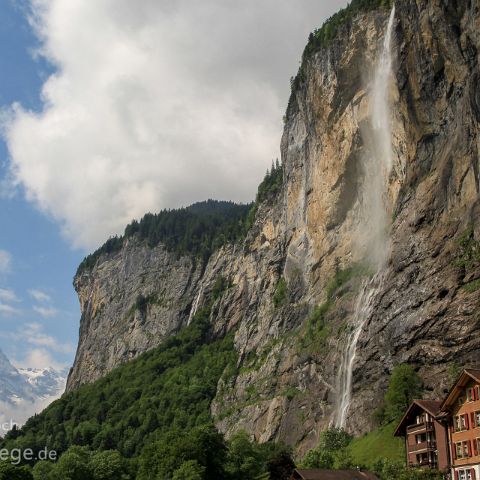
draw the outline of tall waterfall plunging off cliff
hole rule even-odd
[[[391,43],[395,11],[393,6],[389,19],[382,50],[371,87],[371,102],[370,127],[367,141],[369,154],[364,163],[363,210],[364,221],[362,226],[364,241],[368,246],[368,256],[377,271],[373,278],[363,283],[356,302],[351,328],[343,354],[336,381],[337,402],[332,423],[337,429],[345,427],[351,400],[353,371],[358,341],[364,326],[372,311],[373,303],[382,281],[382,269],[387,254],[388,244],[386,200],[387,185],[392,166],[392,157],[389,98],[389,90],[392,64],[391,51]]]
[[[339,394],[333,424],[338,428],[344,428],[346,424],[347,416],[350,405],[351,399],[353,369],[355,360],[357,343],[363,328],[372,310],[374,300],[381,284],[381,274],[377,273],[372,279],[363,283],[355,305],[354,319],[352,325],[353,329],[349,335],[345,351],[343,353],[339,372],[337,380],[337,390]]]

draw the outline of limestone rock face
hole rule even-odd
[[[383,44],[389,10],[358,14],[350,24],[342,26],[334,42],[310,55],[289,104],[281,146],[285,180],[280,194],[259,206],[254,226],[241,244],[223,247],[203,266],[192,258],[177,259],[160,246],[152,249],[133,238],[118,253],[101,257],[94,269],[74,279],[82,309],[79,347],[67,388],[97,379],[115,366],[155,346],[187,323],[196,309],[208,302],[217,277],[226,277],[232,285],[214,305],[211,320],[217,336],[234,330],[239,359],[235,375],[221,379],[211,411],[220,430],[228,434],[243,428],[262,441],[278,439],[296,446],[300,454],[317,443],[319,432],[332,421],[339,395],[338,372],[358,307],[359,291],[376,270],[380,270],[369,313],[359,337],[353,371],[352,399],[347,429],[358,434],[372,428],[372,410],[380,403],[393,365],[406,361],[417,367],[432,398],[448,387],[450,366],[480,363],[480,290],[474,290],[480,277],[479,262],[464,260],[480,243],[479,121],[480,117],[480,15],[478,1],[447,2],[440,0],[403,0],[396,5],[391,48],[393,64],[388,93],[391,126],[392,168],[382,181],[385,260],[377,262],[378,248],[371,236],[369,199],[371,174],[367,168],[372,152],[372,78]],[[283,281],[286,286],[283,296],[276,294]]]
[[[75,277],[74,284],[79,296],[82,315],[80,323],[79,343],[74,365],[67,382],[67,391],[81,384],[96,380],[122,362],[130,359],[158,345],[162,340],[178,331],[187,322],[196,284],[201,276],[201,266],[193,259],[185,257],[178,259],[161,246],[151,248],[134,240],[125,242],[123,249],[117,254],[99,262],[93,270],[83,272]]]

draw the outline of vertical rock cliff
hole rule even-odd
[[[243,427],[259,440],[281,439],[304,450],[317,442],[319,432],[334,419],[340,396],[338,377],[343,354],[351,334],[360,295],[376,271],[376,285],[369,297],[369,308],[355,351],[347,429],[360,434],[371,427],[373,407],[379,403],[393,365],[404,361],[416,365],[433,397],[448,386],[448,365],[480,363],[480,180],[479,169],[480,71],[479,67],[480,17],[478,1],[404,0],[396,3],[391,42],[392,67],[387,92],[390,122],[391,170],[381,178],[386,260],[377,262],[378,245],[371,233],[372,208],[370,163],[376,145],[372,117],[374,90],[373,77],[384,41],[390,8],[359,12],[339,26],[334,41],[308,46],[289,101],[282,140],[283,189],[258,205],[255,222],[243,242],[225,246],[213,253],[206,265],[189,256],[178,258],[161,245],[152,248],[135,237],[125,240],[121,251],[101,255],[94,267],[83,271],[74,279],[82,310],[79,346],[67,389],[95,380],[119,364],[155,346],[188,322],[194,310],[209,302],[217,278],[227,278],[231,286],[213,306],[211,320],[217,335],[234,330],[239,359],[235,373],[221,379],[211,411],[220,430],[230,433]]]

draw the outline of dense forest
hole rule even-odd
[[[156,214],[148,213],[139,221],[134,220],[125,229],[123,236],[110,238],[104,245],[84,259],[79,266],[77,274],[93,267],[102,255],[115,253],[121,249],[125,239],[136,236],[141,240],[146,241],[151,248],[161,243],[170,251],[174,252],[179,256],[190,254],[206,260],[214,250],[227,243],[235,242],[245,234],[247,215],[252,205],[235,204],[234,202],[207,200],[182,209],[163,210]]]

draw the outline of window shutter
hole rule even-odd
[[[468,452],[468,456],[471,457],[472,455],[472,444],[470,440],[467,441]]]
[[[457,472],[455,469],[454,474],[455,480],[458,480],[459,478],[458,470]]]
[[[478,384],[475,388],[475,400],[479,400],[479,387]]]
[[[475,480],[476,478],[475,468],[471,468],[471,476],[472,480]]]
[[[472,429],[475,428],[475,414],[473,411],[471,414],[471,423]]]
[[[478,446],[477,439],[474,439],[473,442],[473,449],[475,457],[477,454],[478,456]]]
[[[468,430],[470,428],[469,425],[469,418],[468,414],[464,414],[465,420],[466,429]]]
[[[452,442],[451,444],[452,454],[452,459],[455,460],[457,459],[456,444]]]

